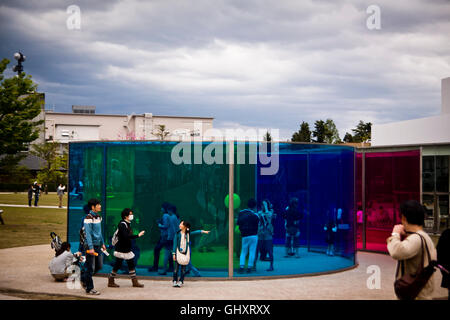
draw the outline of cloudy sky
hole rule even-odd
[[[209,116],[215,118],[215,128],[246,127],[280,129],[281,138],[289,138],[303,120],[313,125],[315,120],[333,118],[342,136],[361,120],[377,124],[436,115],[440,112],[440,80],[450,76],[450,0],[356,0],[352,1],[270,0],[177,0],[70,1],[56,0],[1,0],[0,5],[0,58],[6,57],[13,61],[13,53],[20,50],[28,57],[24,66],[45,94],[47,107],[60,112],[70,112],[72,104],[95,105],[98,113],[125,114],[150,112],[157,115]],[[381,29],[369,29],[366,23],[374,14],[365,12],[371,4],[380,7]],[[80,29],[68,28],[67,24],[74,16],[66,9],[71,5],[77,5],[81,11]]]

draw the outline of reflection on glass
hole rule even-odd
[[[439,195],[439,233],[440,233],[449,227],[449,195]]]
[[[434,165],[435,157],[433,156],[424,156],[422,159],[422,170],[423,188],[423,192],[434,192],[435,184],[435,174]]]
[[[449,156],[436,156],[436,192],[449,192],[449,182],[450,184],[449,175]]]
[[[425,216],[424,226],[426,230],[430,232],[433,231],[434,227],[434,221],[435,201],[435,195],[423,194],[422,199],[425,210],[426,215]]]

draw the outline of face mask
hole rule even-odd
[[[129,221],[131,221],[135,218],[134,217],[133,215],[129,215],[128,218]]]

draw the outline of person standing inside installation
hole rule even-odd
[[[258,238],[258,234],[259,218],[256,211],[257,209],[257,204],[256,199],[250,198],[247,204],[248,208],[241,211],[238,217],[237,224],[241,233],[242,237],[242,241],[240,259],[240,265],[238,273],[244,273],[245,263],[248,254],[247,273],[251,273],[253,271],[257,271],[253,268],[255,260],[257,248]]]

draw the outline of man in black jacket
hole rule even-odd
[[[248,209],[245,209],[240,212],[237,223],[242,236],[242,245],[240,257],[240,264],[239,273],[244,273],[245,262],[247,255],[249,256],[248,261],[247,271],[249,274],[252,270],[254,264],[257,246],[258,236],[257,237],[258,230],[259,218],[256,212],[257,203],[255,199],[252,198],[248,200]]]

